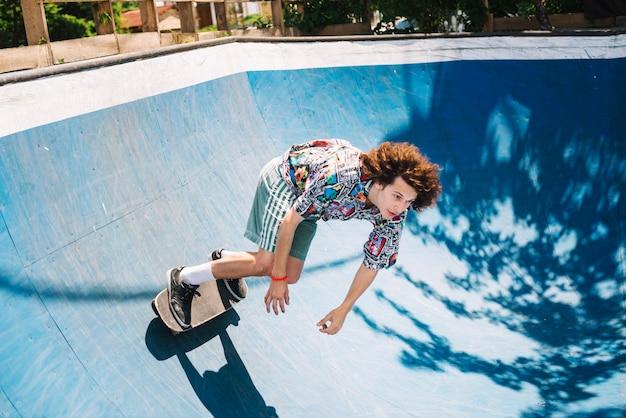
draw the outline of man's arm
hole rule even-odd
[[[331,335],[336,334],[342,327],[346,317],[358,299],[373,282],[377,274],[377,270],[372,270],[361,264],[355,276],[344,300],[340,305],[329,313],[320,321],[317,324],[321,332]]]
[[[292,208],[291,208],[284,217],[279,228],[273,268],[271,274],[274,277],[282,278],[286,276],[287,263],[296,228],[305,219]],[[269,314],[271,307],[277,316],[279,306],[281,312],[285,313],[285,304],[289,305],[289,296],[287,280],[276,281],[272,280],[265,296],[266,309]]]

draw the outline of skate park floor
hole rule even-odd
[[[0,417],[64,416],[371,417],[622,417],[626,414],[624,328],[626,129],[626,34],[596,36],[417,37],[264,41],[239,39],[170,49],[162,54],[124,57],[20,74],[0,75],[0,297],[3,319],[0,325]],[[339,335],[322,335],[314,325],[343,299],[361,260],[370,225],[357,221],[320,223],[300,281],[290,287],[291,303],[283,315],[266,314],[263,300],[269,278],[249,278],[249,296],[228,313],[200,328],[173,338],[151,311],[150,300],[166,286],[165,273],[171,267],[202,263],[215,248],[255,250],[242,236],[260,168],[292,144],[316,138],[344,138],[366,151],[384,141],[411,141],[440,166],[444,192],[437,207],[408,217],[396,266],[382,272],[356,304]]]

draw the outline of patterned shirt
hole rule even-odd
[[[362,176],[360,164],[361,151],[346,141],[335,139],[314,140],[303,144],[293,145],[285,154],[280,169],[284,179],[296,196],[294,210],[305,218],[326,221],[332,219],[346,220],[354,218],[369,220],[374,227],[364,247],[364,265],[372,270],[391,267],[396,261],[401,234],[405,221],[407,211],[390,220],[385,220],[377,207],[366,208],[366,200],[373,183]]]

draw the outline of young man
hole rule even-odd
[[[231,279],[255,276],[269,276],[271,280],[265,299],[267,312],[285,312],[285,305],[289,304],[289,285],[297,282],[303,269],[305,259],[316,230],[316,221],[359,219],[365,219],[373,223],[373,229],[364,247],[364,258],[342,303],[323,318],[317,325],[324,334],[336,334],[341,328],[347,315],[357,300],[374,280],[379,270],[395,264],[402,230],[409,208],[419,211],[435,204],[442,190],[437,165],[432,163],[414,146],[407,143],[384,143],[365,154],[344,140],[326,139],[292,146],[285,154],[270,161],[262,170],[245,235],[259,246],[258,252],[232,252],[220,249],[213,252],[211,261],[197,266],[172,268],[167,272],[170,306],[175,318],[184,327],[189,327],[191,302],[199,284],[210,279],[225,279],[231,293],[238,298],[246,297],[247,288],[243,279]]]

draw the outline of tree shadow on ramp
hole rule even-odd
[[[395,271],[414,295],[438,308],[451,321],[472,326],[487,337],[481,352],[459,342],[463,329],[446,329],[442,323],[427,316],[426,309],[399,303],[390,292],[378,292],[379,303],[412,323],[411,332],[379,320],[364,308],[355,312],[375,331],[403,342],[405,347],[399,361],[408,368],[444,372],[451,367],[461,372],[481,374],[500,386],[519,391],[524,387],[534,387],[541,401],[527,406],[523,416],[534,417],[571,413],[575,416],[625,416],[618,386],[626,357],[623,332],[625,267],[624,195],[618,191],[626,180],[623,137],[613,133],[617,123],[607,111],[613,93],[610,87],[584,81],[597,79],[610,72],[611,61],[548,62],[449,63],[432,67],[433,101],[425,112],[417,94],[406,94],[412,110],[408,127],[389,134],[387,140],[412,142],[424,149],[427,155],[443,165],[444,196],[436,209],[407,219],[407,232],[421,239],[426,249],[437,249],[441,259],[428,259],[438,264],[446,263],[443,274],[419,273],[413,264]],[[490,340],[502,334],[509,338],[500,355],[489,353]],[[404,75],[406,92],[419,92],[412,67],[407,67]],[[496,77],[513,73],[526,74],[527,79]],[[547,89],[537,101],[536,84]],[[515,344],[524,343],[525,352]],[[582,86],[573,92],[570,85]]]

